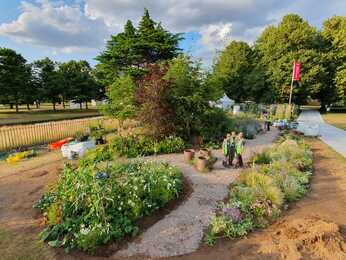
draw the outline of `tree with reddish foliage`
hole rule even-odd
[[[168,99],[170,85],[168,81],[164,79],[168,69],[167,65],[153,64],[147,66],[148,73],[137,81],[136,102],[140,108],[138,114],[138,118],[149,130],[149,134],[156,138],[159,138],[170,135],[175,133],[175,128],[174,123],[175,113],[171,108]]]

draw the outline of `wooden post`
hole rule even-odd
[[[289,101],[289,105],[291,105],[292,99],[293,86],[294,78],[294,68],[295,60],[293,64],[292,75],[291,83],[290,92]]]

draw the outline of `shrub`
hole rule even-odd
[[[261,152],[263,153],[256,154],[252,159],[252,163],[259,164],[269,164],[271,162],[271,158],[267,152]]]
[[[223,140],[225,133],[228,133],[235,129],[235,120],[229,116],[226,112],[219,108],[213,108],[208,110],[203,114],[202,119],[202,123],[199,130],[201,137],[202,135],[204,143],[213,142],[219,142]]]
[[[234,117],[235,123],[235,125],[233,130],[237,132],[243,132],[246,138],[249,139],[253,139],[257,133],[261,131],[262,128],[260,124],[257,119],[253,116],[246,114],[242,115],[241,115]]]
[[[163,163],[136,161],[121,164],[114,161],[106,166],[96,165],[82,165],[76,169],[66,165],[55,188],[46,194],[35,206],[42,209],[47,219],[47,226],[41,234],[41,238],[50,245],[55,247],[78,248],[83,250],[92,251],[98,246],[111,240],[120,239],[125,236],[135,234],[138,230],[135,224],[136,220],[151,213],[179,195],[182,189],[182,175],[180,171],[170,165]]]
[[[291,176],[287,176],[284,180],[281,187],[284,193],[285,197],[285,199],[289,202],[297,201],[298,200],[304,196],[306,192],[307,191],[305,187],[299,184],[299,183],[295,178]]]
[[[144,137],[146,136],[140,137],[132,136],[124,137],[118,136],[111,141],[111,147],[114,152],[120,156],[125,156],[131,158],[139,156],[146,156],[155,154],[172,153],[181,152],[185,147],[185,142],[179,137],[175,137],[171,136],[157,141],[149,137]]]
[[[252,170],[247,172],[243,172],[240,177],[240,182],[245,186],[253,189],[255,193],[255,197],[260,199],[261,200],[266,201],[268,200],[273,204],[278,207],[282,206],[283,200],[283,195],[281,191],[278,187],[276,187],[272,178],[263,174],[252,169]]]

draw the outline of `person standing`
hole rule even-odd
[[[243,160],[242,156],[244,149],[245,144],[245,140],[242,132],[240,132],[237,139],[236,144],[236,154],[237,162],[236,167],[243,167]]]
[[[233,161],[235,157],[236,149],[236,143],[237,139],[236,132],[233,131],[231,134],[229,145],[229,154],[228,159],[230,167],[231,166],[233,166]]]
[[[224,167],[229,167],[230,162],[229,159],[230,153],[230,149],[231,135],[229,134],[227,134],[225,140],[224,138],[222,146],[224,157],[223,163],[222,161]]]

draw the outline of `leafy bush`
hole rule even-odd
[[[249,139],[253,139],[257,133],[261,131],[262,128],[261,125],[257,119],[253,116],[246,114],[242,114],[244,115],[241,115],[234,117],[235,123],[234,129],[233,130],[237,132],[243,132],[245,136],[245,138]]]
[[[212,220],[206,239],[207,244],[213,244],[218,235],[232,238],[245,236],[249,232],[255,228],[265,227],[269,223],[278,217],[281,213],[281,208],[284,202],[290,202],[299,200],[306,194],[312,167],[312,155],[307,145],[302,141],[298,139],[294,140],[290,137],[285,137],[280,142],[261,154],[255,156],[253,162],[260,164],[249,170],[242,172],[238,181],[231,187],[229,201],[220,205],[220,209]]]
[[[226,112],[219,108],[213,108],[208,110],[203,114],[202,119],[202,123],[200,127],[200,135],[202,136],[205,143],[212,142],[219,142],[223,140],[225,133],[228,133],[235,129],[235,120],[230,117]]]
[[[252,162],[256,164],[269,164],[271,162],[271,158],[267,152],[263,152],[258,154],[257,154],[252,158]]]
[[[142,137],[131,136],[125,137],[118,136],[112,140],[111,145],[114,152],[120,156],[125,156],[131,158],[139,156],[146,156],[155,154],[172,153],[181,152],[185,147],[185,142],[180,138],[171,136],[157,141],[149,137],[142,136]]]
[[[120,239],[125,236],[135,234],[138,230],[135,224],[136,220],[151,213],[179,195],[182,189],[182,173],[177,169],[164,163],[137,161],[122,164],[114,162],[103,167],[85,164],[76,169],[66,166],[57,184],[50,192],[46,193],[35,206],[43,210],[47,226],[41,234],[41,238],[50,245],[56,247],[64,247],[68,249],[77,248],[88,251],[92,251],[98,246],[112,240]]]

